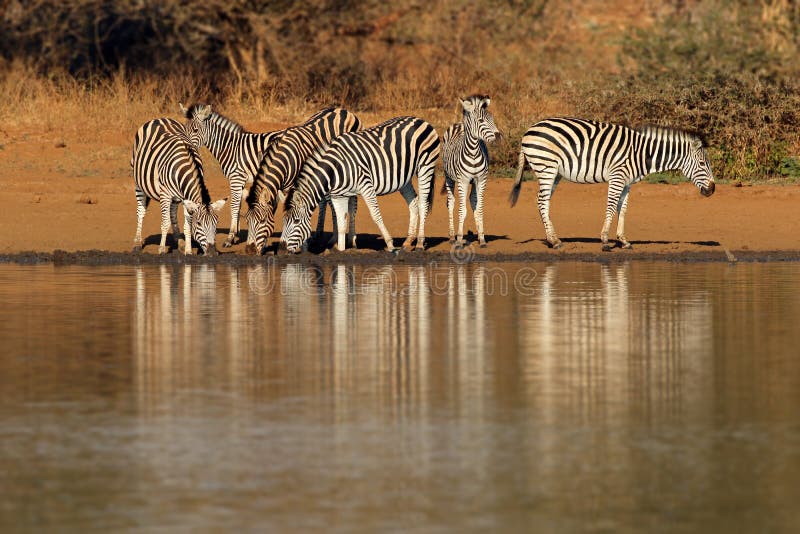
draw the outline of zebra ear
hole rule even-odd
[[[703,143],[701,139],[700,139],[695,138],[691,140],[691,147],[697,150],[703,148]]]
[[[474,111],[474,104],[470,100],[462,99],[461,98],[461,103],[462,107],[465,112],[470,113]]]
[[[198,120],[203,121],[207,119],[211,115],[212,111],[212,105],[198,105],[198,110],[195,115]]]
[[[485,96],[481,103],[481,108],[484,109],[488,108],[491,102],[491,99],[487,96]]]
[[[179,103],[180,111],[182,115],[186,118],[189,118],[189,111],[187,108],[186,109],[182,103]]]
[[[213,210],[218,212],[222,209],[225,204],[227,200],[227,196],[226,198],[221,199],[211,204],[210,206]]]
[[[189,214],[192,215],[197,209],[199,207],[198,204],[190,200],[187,199],[183,201],[184,206]]]

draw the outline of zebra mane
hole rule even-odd
[[[220,128],[230,133],[247,133],[246,129],[239,123],[215,111],[213,111],[208,121],[212,122]]]
[[[701,142],[703,147],[707,147],[707,142],[703,135],[697,132],[648,124],[639,126],[635,130],[640,133],[649,137],[653,137],[660,139],[667,137],[670,137],[687,140],[696,140]]]
[[[284,209],[287,210],[293,207],[294,201],[295,193],[306,186],[307,182],[311,179],[311,169],[312,165],[316,165],[322,158],[331,144],[322,144],[317,147],[305,160],[298,173],[294,186],[288,193],[284,202]]]
[[[217,112],[212,110],[211,114],[207,120],[223,130],[230,133],[245,133],[247,132],[243,126],[237,122]],[[197,103],[190,105],[186,112],[186,117],[190,120],[194,118],[199,109],[205,104]]]
[[[198,149],[195,148],[192,144],[187,142],[187,150],[195,166],[197,173],[202,202],[204,204],[211,204],[211,199],[210,194],[205,184],[204,169],[201,155]]]

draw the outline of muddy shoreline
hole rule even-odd
[[[216,256],[192,255],[188,256],[176,251],[165,255],[115,252],[99,250],[38,252],[32,251],[7,254],[0,254],[0,264],[36,265],[41,264],[101,266],[120,265],[168,265],[197,264],[243,266],[269,263],[275,265],[299,264],[318,265],[423,265],[433,263],[454,265],[472,263],[550,263],[566,261],[609,264],[634,261],[695,263],[700,262],[800,262],[800,250],[751,251],[747,250],[728,251],[720,248],[710,251],[687,251],[671,253],[655,253],[631,251],[591,252],[564,252],[554,251],[509,253],[478,253],[467,249],[450,252],[433,251],[392,253],[375,251],[356,251],[343,253],[252,256],[234,253],[222,253]]]

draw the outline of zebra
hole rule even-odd
[[[424,227],[426,217],[431,207],[435,175],[435,166],[440,150],[440,138],[431,124],[417,117],[398,117],[368,129],[339,136],[324,150],[319,151],[305,163],[296,185],[287,198],[281,241],[289,252],[299,252],[303,243],[311,233],[310,220],[312,211],[326,196],[330,197],[337,220],[338,234],[336,249],[345,250],[345,220],[349,197],[362,196],[385,241],[387,250],[394,251],[392,238],[385,226],[377,202],[377,196],[400,191],[409,206],[410,217],[408,236],[402,246],[409,249],[416,236],[418,250],[424,249]],[[415,192],[411,179],[415,173],[418,179],[419,197]]]
[[[523,135],[514,186],[510,195],[511,206],[515,206],[519,193],[526,160],[539,182],[538,207],[549,245],[557,249],[561,245],[549,216],[549,200],[561,178],[580,183],[609,182],[605,220],[601,233],[602,250],[607,251],[612,248],[608,241],[608,235],[614,215],[618,212],[617,239],[621,248],[631,248],[631,243],[625,238],[624,221],[630,187],[648,174],[670,170],[679,170],[697,186],[703,196],[711,196],[716,189],[706,150],[700,137],[685,131],[657,126],[645,126],[635,129],[621,125],[574,118],[549,118],[535,124]]]
[[[442,155],[445,178],[442,191],[447,193],[447,205],[449,216],[449,240],[459,246],[464,246],[463,231],[466,214],[467,190],[471,182],[470,202],[476,225],[480,247],[486,247],[483,220],[484,194],[488,176],[489,156],[486,144],[491,143],[501,135],[488,108],[491,101],[488,95],[473,95],[460,100],[463,111],[463,122],[452,125],[444,134],[442,144]],[[454,208],[456,187],[459,200],[459,221],[457,241],[454,237]]]
[[[142,222],[151,199],[157,200],[161,207],[161,239],[159,249],[160,254],[167,252],[166,235],[171,225],[174,238],[178,241],[177,211],[178,203],[184,203],[184,224],[185,254],[192,254],[192,238],[197,241],[205,254],[216,255],[215,238],[218,214],[227,199],[212,203],[204,183],[202,161],[198,152],[199,138],[194,131],[187,131],[184,125],[173,119],[163,118],[150,121],[140,127],[135,136],[131,160],[131,166],[137,202],[137,224],[133,252],[142,251]]]
[[[191,127],[198,131],[203,145],[206,146],[220,165],[222,172],[228,181],[230,189],[230,198],[231,222],[228,236],[222,246],[230,247],[238,242],[239,217],[243,192],[246,186],[253,181],[263,157],[270,143],[282,134],[281,130],[262,133],[252,133],[236,122],[212,110],[210,105],[194,104],[186,108],[179,103],[181,112],[188,121]]]
[[[266,244],[274,229],[274,218],[277,205],[294,186],[296,178],[304,162],[312,152],[344,133],[361,129],[361,122],[354,114],[342,108],[335,107],[322,110],[311,117],[303,124],[286,129],[276,141],[270,145],[260,165],[249,194],[246,200],[249,208],[246,217],[248,225],[248,251],[253,252],[263,252],[266,248]],[[318,220],[318,235],[321,235],[324,218],[324,206]]]

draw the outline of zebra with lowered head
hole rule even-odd
[[[280,136],[281,131],[258,133],[249,132],[240,124],[212,110],[210,105],[194,104],[186,108],[180,103],[181,113],[189,120],[189,127],[197,132],[202,142],[218,162],[224,175],[229,182],[230,196],[231,223],[228,236],[222,247],[229,247],[238,242],[239,217],[244,188],[253,181],[268,146],[276,137]]]
[[[177,212],[178,204],[182,203],[184,207],[184,224],[185,254],[192,254],[192,237],[198,243],[205,254],[216,254],[215,237],[219,211],[225,203],[225,199],[212,203],[204,183],[202,162],[198,151],[199,139],[194,136],[196,132],[187,132],[184,125],[172,119],[165,118],[149,121],[140,127],[135,135],[131,164],[137,202],[137,225],[134,243],[134,253],[142,250],[142,223],[151,198],[159,202],[161,209],[161,237],[159,253],[167,252],[166,235],[171,225],[174,239],[178,240]]]
[[[277,206],[295,185],[296,179],[301,167],[311,153],[343,133],[355,131],[361,129],[361,122],[354,114],[345,109],[336,107],[322,110],[311,117],[303,124],[286,129],[269,147],[261,162],[249,194],[247,198],[248,210],[246,217],[248,225],[248,249],[252,252],[262,252],[266,247],[267,241],[274,229],[274,219]],[[321,234],[325,209],[321,209],[317,232]]]
[[[416,237],[418,250],[424,249],[424,234],[425,220],[432,205],[436,161],[440,151],[440,139],[433,126],[420,118],[412,117],[399,117],[367,129],[338,136],[325,150],[318,151],[306,161],[295,187],[287,198],[281,241],[290,252],[299,252],[311,231],[310,219],[313,211],[324,198],[330,197],[337,221],[338,235],[336,249],[345,249],[345,221],[350,197],[361,195],[389,250],[394,251],[393,241],[383,221],[377,202],[377,196],[400,191],[409,206],[410,217],[408,234],[402,248],[409,248]],[[419,197],[412,186],[412,177],[417,174]]]
[[[488,177],[489,157],[487,144],[493,142],[500,133],[488,108],[491,99],[485,95],[472,95],[460,101],[463,112],[463,122],[452,125],[444,134],[442,144],[442,154],[445,177],[443,189],[447,194],[447,205],[449,216],[449,241],[463,247],[463,231],[466,214],[466,205],[467,191],[471,183],[470,202],[477,229],[480,247],[486,247],[483,222],[484,194]],[[457,241],[454,237],[454,214],[455,192],[457,192],[459,201],[459,220]]]
[[[576,183],[590,183],[609,182],[605,220],[601,233],[602,250],[611,250],[608,237],[614,215],[618,214],[617,239],[621,248],[632,248],[625,236],[624,221],[630,187],[648,174],[678,169],[699,188],[701,194],[707,197],[714,193],[715,185],[706,150],[701,139],[696,135],[680,130],[651,126],[634,129],[621,125],[574,118],[553,118],[543,120],[533,125],[522,138],[515,183],[510,196],[510,202],[513,207],[518,198],[526,160],[539,182],[538,206],[548,242],[555,249],[561,245],[549,216],[550,199],[561,177]]]

